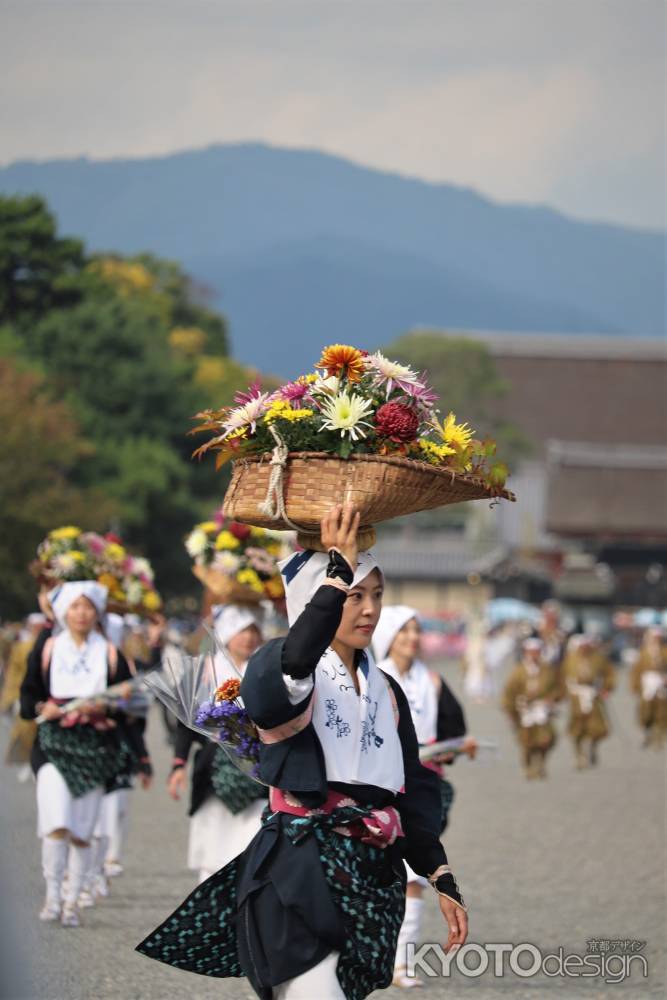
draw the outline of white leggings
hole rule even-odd
[[[345,1000],[345,995],[336,976],[336,967],[340,952],[331,952],[317,965],[298,977],[288,980],[273,988],[272,992],[273,1000],[328,1000]]]

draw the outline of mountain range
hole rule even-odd
[[[56,213],[61,233],[83,236],[90,251],[151,252],[175,259],[210,290],[214,302],[229,318],[234,355],[241,361],[290,377],[311,366],[324,342],[349,342],[365,348],[377,347],[413,327],[656,336],[664,335],[664,233],[605,223],[575,220],[547,207],[497,203],[471,190],[447,184],[435,184],[375,170],[321,152],[275,148],[255,143],[216,146],[146,159],[18,161],[0,169],[1,193],[41,193]]]

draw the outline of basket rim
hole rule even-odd
[[[430,473],[439,478],[445,478],[451,482],[459,481],[484,490],[490,498],[502,498],[512,502],[516,502],[516,496],[512,491],[505,489],[496,493],[482,480],[478,478],[465,473],[459,473],[449,469],[441,468],[419,460],[395,456],[385,456],[369,454],[354,454],[345,459],[328,452],[301,451],[288,453],[287,459],[307,459],[326,460],[339,463],[344,463],[352,461],[377,463],[391,465],[401,468],[416,468]],[[233,460],[232,467],[242,466],[248,463],[259,464],[271,461],[271,452],[263,452],[259,454],[246,455]]]

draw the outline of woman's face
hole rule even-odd
[[[256,625],[252,624],[239,632],[227,642],[227,648],[232,657],[236,660],[243,662],[247,661],[250,657],[257,649],[261,643],[261,635],[259,629]]]
[[[369,575],[351,590],[344,604],[341,621],[335,638],[349,647],[356,649],[364,649],[369,646],[381,612],[383,591],[382,579],[378,570],[373,570]]]
[[[421,629],[419,624],[415,618],[412,618],[400,629],[395,638],[390,649],[390,656],[396,656],[407,659],[412,660],[416,659],[419,653],[421,634]]]
[[[94,627],[97,620],[97,610],[91,601],[86,596],[79,596],[70,606],[65,616],[65,623],[69,630],[78,634],[88,634]]]

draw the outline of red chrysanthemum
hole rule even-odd
[[[240,541],[247,539],[251,533],[251,528],[247,525],[233,521],[228,524],[228,529],[233,536]]]
[[[108,542],[113,543],[120,545],[123,545],[122,539],[119,536],[112,532],[107,532],[104,537]]]
[[[419,425],[419,418],[414,409],[402,402],[392,401],[382,405],[377,411],[375,420],[377,435],[398,443],[404,443],[414,441],[417,436]]]
[[[215,692],[215,702],[228,701],[226,702],[233,701],[239,696],[240,690],[240,681],[237,679],[228,679]]]

